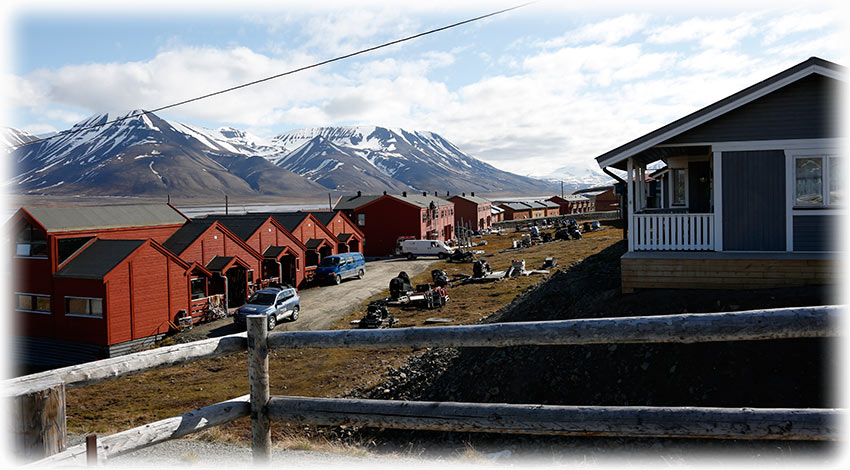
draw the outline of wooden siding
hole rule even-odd
[[[808,139],[837,137],[837,127],[832,124],[840,121],[838,101],[834,98],[839,95],[840,81],[817,74],[813,74],[721,116],[681,134],[664,142],[666,144],[766,140]]]
[[[835,236],[838,232],[839,228],[839,216],[835,215],[795,215],[793,218],[793,247],[794,251],[833,251],[836,249],[835,242]]]
[[[623,257],[621,262],[622,292],[629,293],[637,289],[661,288],[666,289],[750,289],[832,284],[839,283],[840,264],[837,260],[817,259],[731,259],[709,258],[702,259],[686,258],[631,258]]]
[[[782,150],[763,151],[723,152],[722,156],[723,226],[723,251],[786,251],[785,184],[785,156]]]

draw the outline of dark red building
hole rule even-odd
[[[474,192],[468,196],[464,193],[449,197],[448,200],[454,203],[454,222],[456,227],[469,227],[475,229],[482,230],[490,228],[492,224],[491,201],[476,196]]]
[[[166,332],[180,311],[189,308],[188,265],[157,243],[176,230],[188,219],[170,205],[152,206],[127,205],[65,208],[22,208],[7,222],[7,232],[14,235],[13,268],[15,272],[12,289],[16,312],[16,351],[18,362],[33,365],[59,365],[76,363],[119,354],[151,343]]]
[[[454,239],[454,223],[455,211],[453,203],[436,196],[431,196],[426,193],[418,194],[409,194],[405,192],[401,195],[359,196],[344,199],[336,206],[341,210],[349,212],[351,220],[365,235],[366,241],[365,254],[369,256],[388,256],[393,254],[399,238],[429,239],[446,241]],[[355,208],[348,209],[351,205]]]

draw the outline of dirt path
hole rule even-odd
[[[301,298],[301,314],[296,322],[281,321],[273,331],[297,331],[330,329],[334,322],[350,313],[352,309],[369,297],[380,292],[388,287],[390,279],[398,275],[399,271],[406,271],[411,278],[427,270],[438,259],[434,258],[421,258],[410,261],[403,259],[388,259],[367,262],[365,277],[360,280],[352,279],[344,281],[339,285],[313,287],[298,291]],[[238,333],[245,330],[233,324],[232,318],[227,318],[201,325],[181,334],[180,341],[192,341]]]

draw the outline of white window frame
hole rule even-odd
[[[22,292],[14,292],[16,304],[15,311],[34,313],[37,314],[47,315],[51,315],[53,306],[52,297],[50,294],[42,294]],[[17,297],[19,296],[46,297],[50,302],[50,310],[24,309],[18,307],[19,303]]]
[[[94,318],[103,319],[103,298],[86,297],[74,296],[65,296],[64,309],[65,307],[65,316],[75,317],[82,318]],[[92,314],[88,314],[68,313],[68,299],[78,299],[89,300],[88,305],[88,310],[92,312],[91,304],[90,300],[97,300],[101,302],[101,313],[98,315]]]

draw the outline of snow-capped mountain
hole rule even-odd
[[[509,194],[539,194],[558,190],[556,184],[499,170],[469,155],[436,133],[368,126],[326,127],[295,130],[266,140],[230,126],[213,130],[189,124],[164,120],[153,114],[137,110],[123,115],[98,114],[76,124],[71,132],[13,151],[15,167],[10,187],[15,192],[93,195],[173,195],[185,197],[273,195],[295,197],[316,197],[331,191],[346,193],[361,191],[366,193],[410,191],[469,192]]]
[[[0,148],[7,152],[11,152],[17,146],[24,143],[33,141],[38,139],[39,137],[31,134],[24,131],[8,127],[0,127]]]
[[[396,181],[396,186],[431,191],[498,193],[541,193],[551,189],[551,184],[540,180],[521,176],[500,170],[469,155],[436,133],[370,126],[345,126],[302,129],[281,134],[272,139],[273,144],[286,148],[298,148],[274,161],[277,165],[303,175],[334,190],[343,180],[348,190],[369,189],[375,180],[384,181],[388,178]],[[355,176],[363,175],[362,182]],[[331,164],[327,159],[335,160]]]
[[[611,185],[615,183],[614,179],[600,171],[595,170],[583,167],[571,166],[565,166],[557,169],[547,176],[543,177],[543,179],[559,184],[563,182],[565,189],[570,189],[570,192],[584,188]]]
[[[12,154],[15,162],[14,175],[9,185],[15,192],[92,195],[160,195],[171,194],[189,197],[231,195],[320,195],[326,191],[323,187],[270,163],[265,158],[245,156],[233,144],[225,145],[206,139],[200,134],[190,132],[186,126],[175,125],[152,114],[142,114],[139,110],[123,115],[99,114],[76,124],[71,129],[77,131],[17,149]]]

